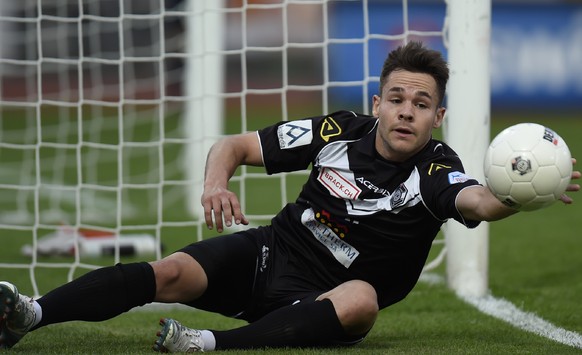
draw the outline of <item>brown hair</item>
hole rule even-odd
[[[397,48],[389,53],[383,65],[380,80],[380,94],[390,74],[396,70],[404,70],[413,72],[430,74],[434,79],[437,85],[439,100],[439,104],[442,104],[445,96],[446,87],[449,76],[449,71],[448,66],[442,55],[439,51],[428,49],[420,42],[412,41]]]

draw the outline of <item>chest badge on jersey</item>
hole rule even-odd
[[[342,132],[341,128],[333,118],[328,116],[324,120],[321,126],[320,133],[321,138],[326,142],[328,142],[331,137],[337,136],[341,134]]]
[[[390,204],[393,210],[403,205],[406,200],[406,195],[407,197],[408,190],[405,184],[403,183],[398,186],[398,187],[392,194],[390,198]]]

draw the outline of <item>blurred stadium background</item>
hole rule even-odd
[[[84,228],[84,234],[102,230],[116,235],[151,235],[159,246],[151,255],[158,258],[191,241],[213,235],[205,229],[193,209],[199,199],[190,188],[200,185],[204,154],[192,155],[191,144],[202,143],[205,147],[222,134],[254,130],[283,119],[290,120],[346,108],[369,113],[371,96],[377,92],[377,76],[386,53],[407,39],[419,39],[448,55],[443,40],[446,0],[295,1],[284,7],[279,0],[224,0],[223,22],[215,34],[210,27],[196,27],[197,35],[216,36],[216,42],[202,39],[204,54],[191,54],[188,17],[200,13],[189,6],[209,2],[172,0],[25,0],[0,2],[0,278],[14,281],[24,293],[38,296],[93,267],[145,258],[116,251],[101,258],[79,253],[25,253],[25,246],[38,244],[43,237],[57,236],[57,245],[69,243],[67,232]],[[509,125],[527,120],[553,127],[569,143],[573,156],[582,157],[582,0],[492,0],[491,47],[491,136]],[[567,329],[582,333],[579,297],[582,291],[580,220],[582,203],[560,206],[491,224],[491,291]],[[411,353],[426,352],[427,345],[418,339],[433,339],[443,352],[476,353],[508,347],[517,351],[555,353],[553,346],[516,333],[475,315],[456,303],[447,310],[453,296],[426,284],[390,312],[396,321],[378,322],[379,335],[372,331],[370,351],[384,351],[386,345]],[[255,224],[263,223],[285,203],[295,198],[305,173],[265,178],[262,169],[242,168],[233,180],[232,188],[239,193],[246,212]],[[217,82],[208,82],[207,67],[195,73],[196,90],[189,87],[187,67],[190,59],[213,61],[220,69]],[[58,332],[63,328],[48,329],[45,337],[33,338],[30,349],[45,343],[49,352],[55,334],[68,337],[71,332]],[[491,338],[473,347],[455,346],[459,333],[469,340]],[[119,338],[121,343],[133,346],[134,338]],[[434,295],[445,312],[435,312]],[[417,319],[424,312],[435,324]],[[452,326],[436,336],[433,329]],[[93,334],[98,326],[91,324],[87,333]],[[397,339],[384,336],[385,327]],[[202,134],[211,125],[216,133]],[[85,344],[86,338],[79,336],[78,344]],[[106,325],[98,331],[110,334]],[[202,112],[219,101],[218,107]]]

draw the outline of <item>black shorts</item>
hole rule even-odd
[[[208,278],[208,288],[200,298],[185,304],[204,310],[246,320],[251,322],[278,308],[302,301],[314,300],[320,295],[336,286],[319,284],[310,275],[308,268],[290,259],[286,248],[279,244],[273,235],[271,226],[267,226],[215,237],[191,244],[179,250],[190,255],[200,263]]]
[[[199,262],[205,271],[208,278],[208,288],[201,297],[185,304],[204,310],[252,322],[279,308],[299,302],[312,302],[320,295],[334,288],[337,284],[323,280],[312,273],[309,265],[289,254],[285,246],[278,242],[270,226],[266,226],[212,238],[186,246],[179,251],[189,254]],[[350,346],[361,342],[368,333],[358,336],[346,336],[331,343],[336,346]]]

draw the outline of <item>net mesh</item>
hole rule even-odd
[[[342,1],[304,0],[270,1],[232,0],[206,10],[192,9],[183,1],[126,0],[76,1],[41,1],[0,2],[0,234],[1,274],[25,272],[37,296],[52,287],[51,276],[61,272],[54,283],[68,280],[89,269],[143,256],[123,253],[119,239],[129,235],[149,235],[157,242],[151,257],[158,258],[188,242],[210,236],[190,204],[199,204],[199,191],[190,187],[202,185],[200,176],[191,172],[204,169],[204,153],[192,157],[191,148],[223,135],[255,130],[280,120],[290,120],[345,109],[370,113],[371,96],[376,93],[381,65],[388,51],[411,39],[421,39],[434,48],[444,50],[443,35],[446,22],[446,4],[420,1]],[[268,177],[261,168],[240,167],[230,185],[239,195],[246,214],[253,224],[265,223],[285,204],[296,197],[307,171]],[[114,253],[98,258],[81,253],[82,231],[104,231],[116,236]],[[208,93],[209,82],[188,76],[189,65],[209,56],[220,59],[221,73],[219,91]],[[200,43],[188,44],[188,31],[208,19],[205,15],[219,16],[222,30],[218,33],[203,33]],[[221,117],[210,117],[204,108],[208,96],[221,102]],[[220,132],[206,130],[204,122],[221,121]],[[66,249],[51,254],[44,249],[51,241]]]

